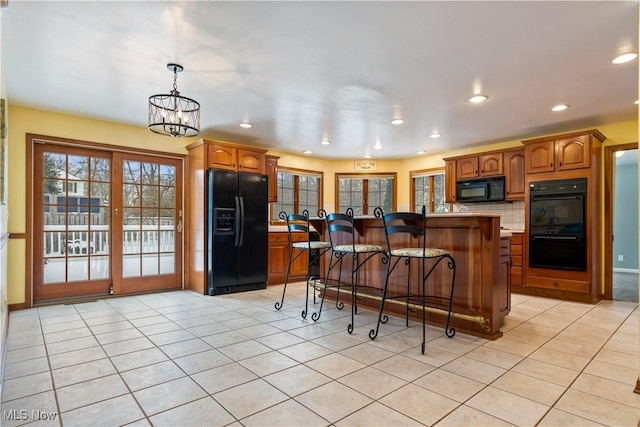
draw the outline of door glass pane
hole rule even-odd
[[[123,189],[123,252],[123,276],[128,277],[145,276],[175,273],[175,240],[176,212],[175,167],[156,163],[145,162],[140,164],[139,175],[135,174],[135,162],[125,161],[124,170],[131,166],[131,181],[139,177],[142,185],[126,184]]]
[[[110,230],[109,225],[110,211],[108,207],[110,187],[109,179],[110,169],[110,159],[89,156],[43,152],[43,179],[41,183],[44,194],[42,219],[44,260],[43,284],[49,284],[104,279],[110,277],[109,240]],[[99,184],[93,182],[94,177],[100,178]],[[92,260],[98,255],[102,255],[99,261]]]
[[[123,182],[128,183],[140,183],[140,171],[141,167],[139,162],[125,160],[123,163]]]

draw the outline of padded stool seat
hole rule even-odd
[[[289,245],[289,253],[282,296],[280,301],[275,303],[276,310],[280,310],[283,306],[286,291],[289,280],[295,278],[291,276],[291,266],[302,254],[308,254],[307,271],[306,276],[300,277],[306,279],[306,296],[305,307],[301,314],[303,319],[306,318],[308,311],[309,287],[312,286],[311,282],[319,278],[311,270],[311,266],[322,257],[325,253],[331,249],[331,244],[328,242],[311,240],[311,228],[309,222],[309,213],[305,209],[302,214],[290,214],[288,215],[284,212],[280,212],[279,217],[282,221],[286,219]],[[306,240],[293,242],[293,233],[304,233]],[[313,297],[315,305],[316,299],[315,288],[314,287]]]
[[[387,245],[386,254],[387,271],[383,289],[377,324],[375,328],[370,331],[369,336],[372,340],[377,337],[380,326],[388,321],[388,316],[383,314],[384,304],[389,299],[403,300],[406,305],[406,321],[407,327],[410,308],[420,304],[422,311],[422,355],[425,351],[426,337],[426,309],[436,309],[441,313],[446,314],[445,334],[450,338],[455,335],[455,329],[449,328],[453,299],[456,268],[454,259],[448,250],[437,248],[426,247],[426,213],[423,205],[421,213],[407,212],[394,212],[386,214],[378,207],[374,212],[375,217],[382,218]],[[388,295],[389,280],[392,273],[401,260],[408,267],[407,278],[407,291],[405,295]],[[439,290],[427,291],[427,283],[435,269],[442,261],[446,261],[446,265],[451,272],[451,282],[449,286],[438,286]],[[419,292],[411,292],[411,268],[412,260],[419,260]],[[405,242],[418,239],[418,245],[409,247],[393,247],[391,235],[394,235],[393,242]]]

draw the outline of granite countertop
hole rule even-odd
[[[508,238],[512,237],[512,232],[509,230],[500,230],[500,237],[503,238]]]

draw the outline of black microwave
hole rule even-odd
[[[503,175],[499,177],[485,178],[463,181],[458,181],[456,187],[456,201],[462,203],[477,202],[475,203],[504,201],[505,197],[505,180]]]

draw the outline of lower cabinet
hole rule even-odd
[[[500,239],[500,291],[495,294],[498,296],[498,306],[500,313],[508,314],[510,310],[511,296],[511,259],[510,261],[511,250],[510,239],[506,237]]]
[[[518,292],[518,290],[524,286],[523,273],[523,233],[516,232],[512,232],[512,236],[510,241],[511,245],[511,271],[510,275],[511,279],[511,288],[513,292]]]
[[[285,280],[289,256],[289,248],[288,233],[286,232],[270,232],[268,243],[269,252],[268,257],[268,285],[282,284]],[[292,266],[290,273],[292,277],[305,277],[307,273],[308,254],[303,252],[296,260]],[[306,241],[306,233],[293,233],[293,241]]]

